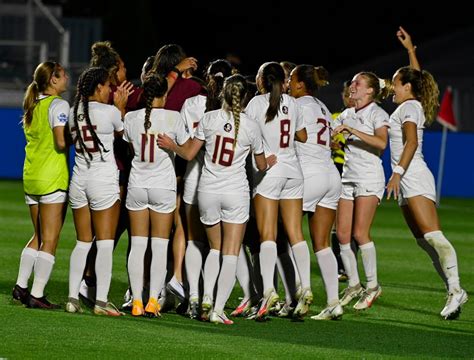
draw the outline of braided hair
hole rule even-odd
[[[107,70],[101,67],[91,67],[84,71],[79,77],[73,111],[73,118],[74,124],[77,130],[77,136],[81,153],[88,153],[88,157],[85,157],[87,162],[91,161],[93,158],[92,152],[99,151],[102,160],[103,160],[102,151],[107,152],[109,151],[104,146],[97,135],[91,122],[89,114],[89,97],[93,95],[98,85],[100,84],[104,85],[109,79],[109,74]],[[79,125],[79,117],[81,117],[80,121],[85,120],[88,128],[92,136],[94,147],[91,149],[86,146],[82,137]],[[79,104],[81,104],[83,113],[78,116],[78,112]]]
[[[234,149],[237,143],[237,139],[240,125],[240,115],[242,111],[242,105],[246,95],[247,91],[247,83],[246,79],[241,75],[237,74],[229,77],[225,80],[224,84],[223,93],[224,101],[223,108],[228,111],[232,112],[234,119],[234,141],[233,145]]]
[[[162,98],[166,93],[168,88],[167,79],[155,73],[150,73],[145,77],[143,86],[144,90],[143,94],[145,101],[145,119],[144,124],[145,134],[150,129],[151,125],[150,117],[151,113],[153,100],[156,98]]]

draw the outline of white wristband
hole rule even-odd
[[[405,169],[399,165],[398,165],[394,167],[393,172],[393,173],[397,173],[398,174],[401,176],[403,176],[405,172]]]

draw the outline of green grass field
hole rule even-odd
[[[16,359],[97,358],[123,359],[138,358],[330,358],[474,358],[474,303],[472,299],[464,307],[459,320],[446,322],[438,315],[445,302],[445,291],[427,255],[419,249],[404,223],[400,211],[394,202],[383,202],[378,211],[372,232],[377,248],[379,280],[383,288],[383,295],[370,310],[359,313],[348,307],[341,321],[317,322],[310,319],[300,322],[274,318],[264,324],[238,318],[233,326],[217,325],[195,321],[173,313],[165,313],[161,319],[133,318],[129,315],[121,318],[107,318],[95,316],[88,311],[81,315],[69,314],[63,311],[45,311],[28,309],[11,301],[11,291],[16,279],[20,253],[32,231],[28,210],[24,203],[21,182],[0,180],[0,358]],[[444,199],[439,210],[444,232],[456,248],[460,267],[460,276],[463,287],[474,297],[474,200]],[[67,299],[69,257],[75,242],[75,232],[69,212],[58,249],[54,271],[45,292],[52,301],[64,304]],[[127,286],[125,263],[126,241],[123,237],[114,255],[114,267],[110,299],[120,305]],[[325,294],[314,254],[312,260],[312,285],[315,298],[310,314],[319,312],[325,303]],[[241,291],[237,285],[228,303],[229,308],[237,306]]]

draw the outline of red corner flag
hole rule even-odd
[[[457,131],[457,122],[454,115],[453,106],[453,100],[452,87],[448,86],[443,96],[441,103],[439,112],[437,117],[437,121],[443,126],[448,128],[453,131]]]

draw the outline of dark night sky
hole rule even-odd
[[[394,34],[400,24],[411,33],[415,44],[455,31],[474,26],[472,12],[466,10],[466,5],[456,5],[459,1],[449,1],[451,8],[420,5],[414,1],[333,1],[317,2],[240,0],[234,1],[193,1],[188,4],[184,2],[137,0],[133,2],[85,0],[80,1],[52,0],[45,3],[62,4],[65,16],[93,16],[103,18],[103,40],[110,40],[126,62],[130,78],[137,77],[142,64],[146,57],[156,53],[159,47],[167,43],[177,43],[183,46],[188,55],[197,57],[201,65],[205,66],[208,61],[224,56],[230,52],[239,55],[243,62],[240,70],[245,74],[254,74],[262,62],[287,60],[297,63],[307,63],[325,66],[331,73],[349,66],[356,65],[378,55],[382,55],[401,48]]]

